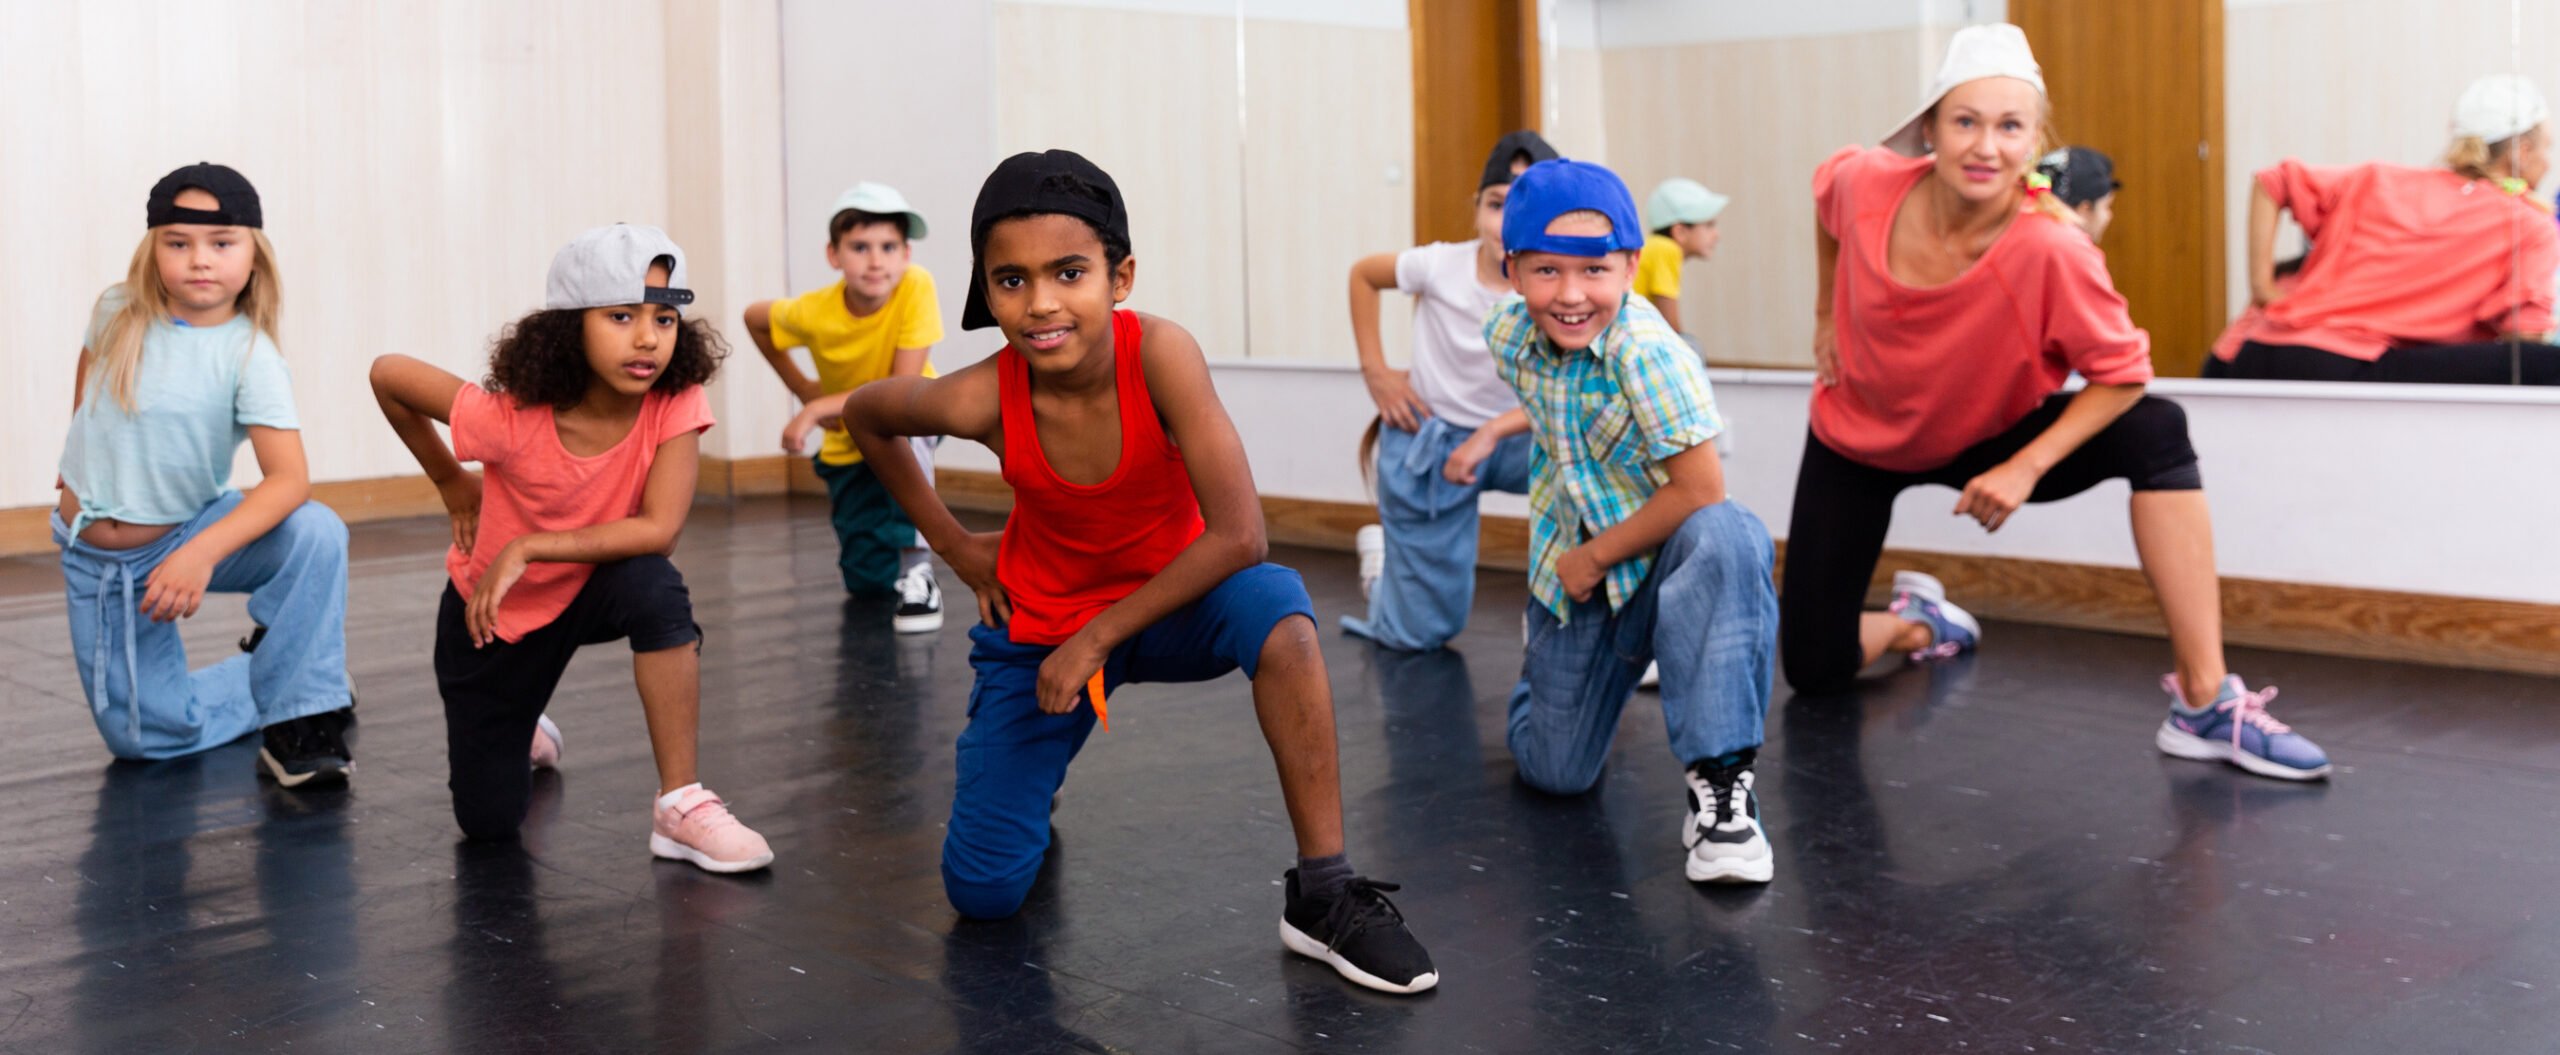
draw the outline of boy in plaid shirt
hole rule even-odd
[[[1692,881],[1766,883],[1774,872],[1751,772],[1770,693],[1777,617],[1770,536],[1757,517],[1727,497],[1714,439],[1722,427],[1701,362],[1651,305],[1628,293],[1643,232],[1624,182],[1598,165],[1558,159],[1533,165],[1516,179],[1505,207],[1502,236],[1515,291],[1486,319],[1486,338],[1502,376],[1518,393],[1536,439],[1531,461],[1532,557],[1524,674],[1509,704],[1508,741],[1523,781],[1552,794],[1582,794],[1597,781],[1622,710],[1648,664],[1658,659],[1669,742],[1688,772],[1687,875]]]

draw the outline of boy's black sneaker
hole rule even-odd
[[[944,621],[941,594],[931,563],[919,563],[908,568],[897,582],[899,604],[893,617],[893,632],[901,634],[918,634],[935,632],[941,629]]]
[[[1428,953],[1409,931],[1400,912],[1385,895],[1399,886],[1354,876],[1338,896],[1324,900],[1302,896],[1296,868],[1285,872],[1285,906],[1279,932],[1288,950],[1326,963],[1351,982],[1382,992],[1412,995],[1435,987],[1439,978]]]
[[[352,773],[352,759],[342,734],[346,720],[343,711],[329,711],[289,720],[264,727],[257,771],[286,788],[300,789],[344,785]]]

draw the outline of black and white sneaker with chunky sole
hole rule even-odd
[[[1408,930],[1400,912],[1385,895],[1399,886],[1355,876],[1335,898],[1323,900],[1302,896],[1296,868],[1284,873],[1285,905],[1279,932],[1284,945],[1293,952],[1327,964],[1350,982],[1378,991],[1397,994],[1419,993],[1434,988],[1439,978],[1428,953]]]
[[[893,617],[893,631],[900,634],[919,634],[936,632],[942,628],[944,621],[941,594],[931,563],[918,563],[908,568],[897,582],[899,604]]]
[[[1691,882],[1768,883],[1774,876],[1774,856],[1761,822],[1753,774],[1748,766],[1718,767],[1702,761],[1688,770],[1688,810],[1682,838],[1689,851],[1685,872]]]
[[[269,725],[262,730],[262,742],[257,761],[258,772],[284,787],[296,790],[344,785],[352,774],[352,757],[343,737],[346,715],[344,710],[318,713]]]

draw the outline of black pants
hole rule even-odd
[[[2491,342],[2394,348],[2372,361],[2359,360],[2314,347],[2266,344],[2252,341],[2243,344],[2229,364],[2209,359],[2205,376],[2241,379],[2508,385],[2560,385],[2560,346],[2537,343]]]
[[[664,556],[644,556],[596,566],[579,594],[556,620],[512,643],[497,641],[479,649],[472,646],[465,618],[466,601],[448,581],[438,617],[434,667],[444,704],[454,815],[466,836],[475,839],[513,839],[526,814],[530,792],[529,750],[535,726],[577,648],[627,637],[635,653],[654,652],[700,642],[701,633],[692,616],[688,590],[677,568]]]
[[[1780,610],[1780,646],[1786,678],[1797,694],[1829,694],[1847,689],[1864,663],[1858,628],[1866,594],[1887,535],[1896,498],[1903,489],[1923,483],[1957,488],[2009,459],[2053,424],[2075,394],[2058,392],[2009,430],[1964,451],[1944,466],[1920,472],[1899,472],[1864,466],[1809,435],[1798,478],[1785,553]],[[2136,491],[2198,490],[2203,485],[2182,409],[2172,401],[2148,395],[2040,478],[2028,501],[2047,502],[2070,497],[2111,478],[2126,478]]]

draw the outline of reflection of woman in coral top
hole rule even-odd
[[[1925,105],[1878,149],[1843,148],[1814,173],[1821,269],[1814,352],[1820,374],[1789,528],[1781,604],[1781,649],[1788,682],[1800,695],[1846,690],[1864,666],[1890,653],[1949,659],[1976,647],[1982,628],[1927,574],[1899,573],[1891,611],[1860,613],[1900,491],[1935,483],[1961,491],[1953,510],[1996,532],[2022,504],[2063,499],[2115,478],[2130,482],[2133,537],[2168,627],[2177,672],[2163,679],[2170,708],[2154,742],[2178,757],[2224,760],[2255,773],[2289,779],[2318,779],[2330,768],[2323,752],[2264,711],[2273,690],[2251,691],[2225,667],[2209,513],[2182,410],[2143,391],[2152,374],[2148,336],[2133,325],[2097,250],[2051,193],[2027,181],[2049,121],[2042,80],[2022,34],[2012,25],[1984,25],[1959,31]],[[2073,371],[2089,382],[2075,393],[2062,390]]]
[[[2473,82],[2456,106],[2453,141],[2443,167],[2421,168],[2375,163],[2346,167],[2314,167],[2289,159],[2256,174],[2248,234],[2254,320],[2214,375],[2240,378],[2447,383],[2560,384],[2560,347],[2552,347],[2554,267],[2560,267],[2560,236],[2549,205],[2530,194],[2550,168],[2549,108],[2534,85],[2520,76],[2494,75]],[[2313,244],[2292,290],[2277,283],[2273,248],[2280,213],[2289,212]]]

